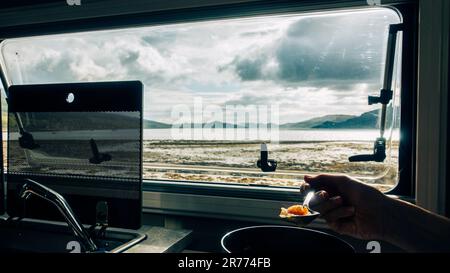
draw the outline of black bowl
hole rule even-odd
[[[261,253],[355,253],[354,248],[346,242],[336,237],[326,233],[303,228],[284,226],[255,226],[238,229],[228,233],[222,237],[221,244],[224,251],[228,253],[254,254]]]

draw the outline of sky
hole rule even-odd
[[[221,110],[230,105],[277,105],[279,110],[279,123],[297,122],[320,116],[336,114],[358,115],[377,108],[367,106],[367,95],[378,93],[381,89],[388,25],[399,22],[399,17],[391,10],[374,8],[367,11],[358,11],[327,14],[276,16],[190,23],[96,32],[91,32],[19,39],[7,41],[2,50],[9,76],[14,84],[93,81],[141,80],[145,87],[145,118],[157,121],[170,123],[174,122],[173,110],[181,104],[192,108],[195,101],[200,99],[203,106],[213,106]]]

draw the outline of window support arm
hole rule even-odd
[[[38,148],[39,148],[39,146],[35,141],[32,134],[28,132],[24,129],[24,126],[19,114],[15,112],[14,111],[14,116],[16,120],[17,126],[19,130],[20,137],[19,138],[19,144],[23,149],[27,149],[32,150]],[[11,85],[11,83],[8,78],[6,72],[6,67],[4,63],[3,62],[2,58],[0,58],[0,79],[5,90],[4,90],[6,97],[6,101],[8,104],[8,90]],[[4,40],[0,40],[0,45],[3,41]]]
[[[392,89],[394,73],[394,69],[397,41],[398,32],[403,31],[404,24],[392,24],[389,28],[389,32],[385,67],[384,84],[379,96],[369,96],[368,101],[368,105],[382,104],[380,122],[380,137],[375,140],[373,154],[351,156],[349,159],[350,162],[384,162],[386,158],[386,138],[384,137],[386,129],[387,113],[387,107],[393,98],[394,93]]]

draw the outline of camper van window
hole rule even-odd
[[[397,183],[398,175],[400,92],[400,80],[394,79],[394,98],[387,108],[387,158],[382,162],[349,162],[349,156],[372,153],[374,142],[379,136],[380,105],[367,105],[368,95],[377,95],[382,88],[389,25],[401,23],[398,14],[391,9],[370,8],[355,10],[308,14],[291,14],[215,20],[111,30],[42,36],[6,40],[2,45],[2,56],[9,81],[14,84],[139,80],[144,83],[144,125],[143,178],[151,181],[172,181],[277,187],[299,187],[305,174],[330,173],[345,173],[356,177],[384,191],[392,189]]]

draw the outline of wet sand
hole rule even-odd
[[[255,166],[260,154],[260,143],[245,142],[203,141],[146,141],[144,145],[144,177],[151,179],[206,182],[217,182],[273,186],[296,187],[302,183],[304,174],[335,173],[352,175],[383,190],[388,190],[396,184],[397,174],[398,154],[394,153],[383,163],[348,163],[348,157],[352,155],[372,153],[373,144],[366,142],[286,142],[275,145],[269,145],[269,158],[277,160],[278,166],[276,173],[263,173]],[[393,151],[398,151],[398,143],[392,143]]]
[[[256,162],[260,156],[260,142],[197,141],[175,141],[167,140],[144,141],[143,160],[143,178],[164,181],[173,180],[177,181],[215,183],[228,183],[244,185],[253,185],[291,187],[297,187],[302,184],[304,174],[312,174],[327,173],[351,175],[384,191],[391,189],[396,184],[398,172],[398,153],[392,153],[384,163],[348,163],[348,157],[352,155],[372,153],[372,143],[366,142],[282,142],[278,144],[269,144],[269,158],[277,160],[278,164],[277,172],[271,173],[264,173],[256,167]],[[398,141],[392,144],[393,151],[398,151]]]

